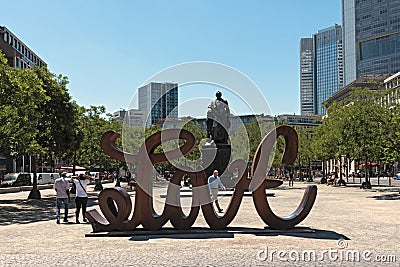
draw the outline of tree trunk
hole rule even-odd
[[[31,191],[28,197],[28,199],[41,199],[41,195],[39,189],[38,191],[37,180],[37,160],[36,156],[32,156],[33,168],[33,175],[34,173],[33,182],[33,186]]]

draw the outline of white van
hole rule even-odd
[[[59,178],[60,177],[59,173],[37,173],[37,183],[38,185],[47,184],[53,184],[55,180]]]

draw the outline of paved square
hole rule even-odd
[[[43,200],[27,200],[28,191],[4,194],[0,194],[0,266],[264,266],[352,265],[359,266],[400,266],[400,239],[398,234],[400,217],[400,197],[398,183],[396,187],[376,187],[371,190],[363,190],[357,187],[337,187],[318,185],[318,194],[316,202],[310,214],[299,226],[308,227],[313,231],[268,231],[264,233],[228,234],[209,233],[203,236],[178,234],[165,236],[150,236],[146,238],[128,237],[84,237],[92,230],[90,224],[76,224],[72,223],[57,225],[54,218],[55,210],[55,195],[52,189],[41,190]],[[282,216],[289,215],[297,206],[308,183],[298,182],[291,189],[285,181],[281,187],[268,191],[275,193],[275,197],[269,197],[269,201],[275,212]],[[263,229],[265,225],[256,213],[251,197],[244,197],[239,212],[230,226]],[[160,197],[167,190],[160,185],[154,188],[156,212],[161,213],[165,199]],[[88,209],[97,209],[97,193],[90,186],[89,191],[90,197]],[[207,227],[206,223],[200,212],[194,227]],[[221,198],[222,207],[226,207],[231,196]],[[181,198],[183,205],[190,203],[190,197]],[[70,221],[74,222],[74,211],[73,207],[70,211]]]

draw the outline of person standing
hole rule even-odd
[[[63,222],[67,223],[68,221],[68,206],[70,199],[70,195],[69,190],[70,186],[68,181],[66,179],[67,172],[63,172],[60,178],[56,179],[53,188],[55,189],[56,193],[56,220],[57,224],[60,224],[60,213],[62,203],[64,206],[64,218]]]
[[[73,178],[72,180],[76,186],[76,199],[75,197],[76,211],[75,213],[76,217],[76,223],[78,224],[80,223],[79,218],[79,214],[82,207],[82,212],[83,222],[87,222],[87,220],[85,216],[88,199],[87,190],[87,186],[93,178],[89,176],[83,174],[79,174],[78,178]]]
[[[218,191],[219,187],[223,189],[223,190],[227,190],[226,189],[222,183],[219,176],[218,175],[218,170],[214,170],[213,175],[211,175],[208,179],[208,185],[210,190],[211,196],[211,201],[215,201],[215,203],[219,213],[220,213],[224,210],[220,208],[218,200]]]
[[[289,186],[293,186],[294,182],[294,175],[292,171],[290,171],[289,174]]]

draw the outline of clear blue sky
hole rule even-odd
[[[91,105],[104,105],[109,113],[128,107],[137,88],[152,75],[170,66],[191,61],[211,61],[228,65],[244,73],[261,89],[269,104],[273,114],[299,113],[299,42],[301,37],[308,37],[319,30],[341,23],[341,0],[237,1],[182,1],[136,1],[120,0],[112,1],[88,0],[84,1],[70,0],[66,1],[42,0],[21,0],[17,1],[2,1],[1,8],[0,25],[6,26],[33,50],[48,63],[49,68],[52,72],[68,76],[70,81],[69,88],[71,95],[79,104],[87,107]],[[181,100],[190,99],[190,93],[180,95]]]

